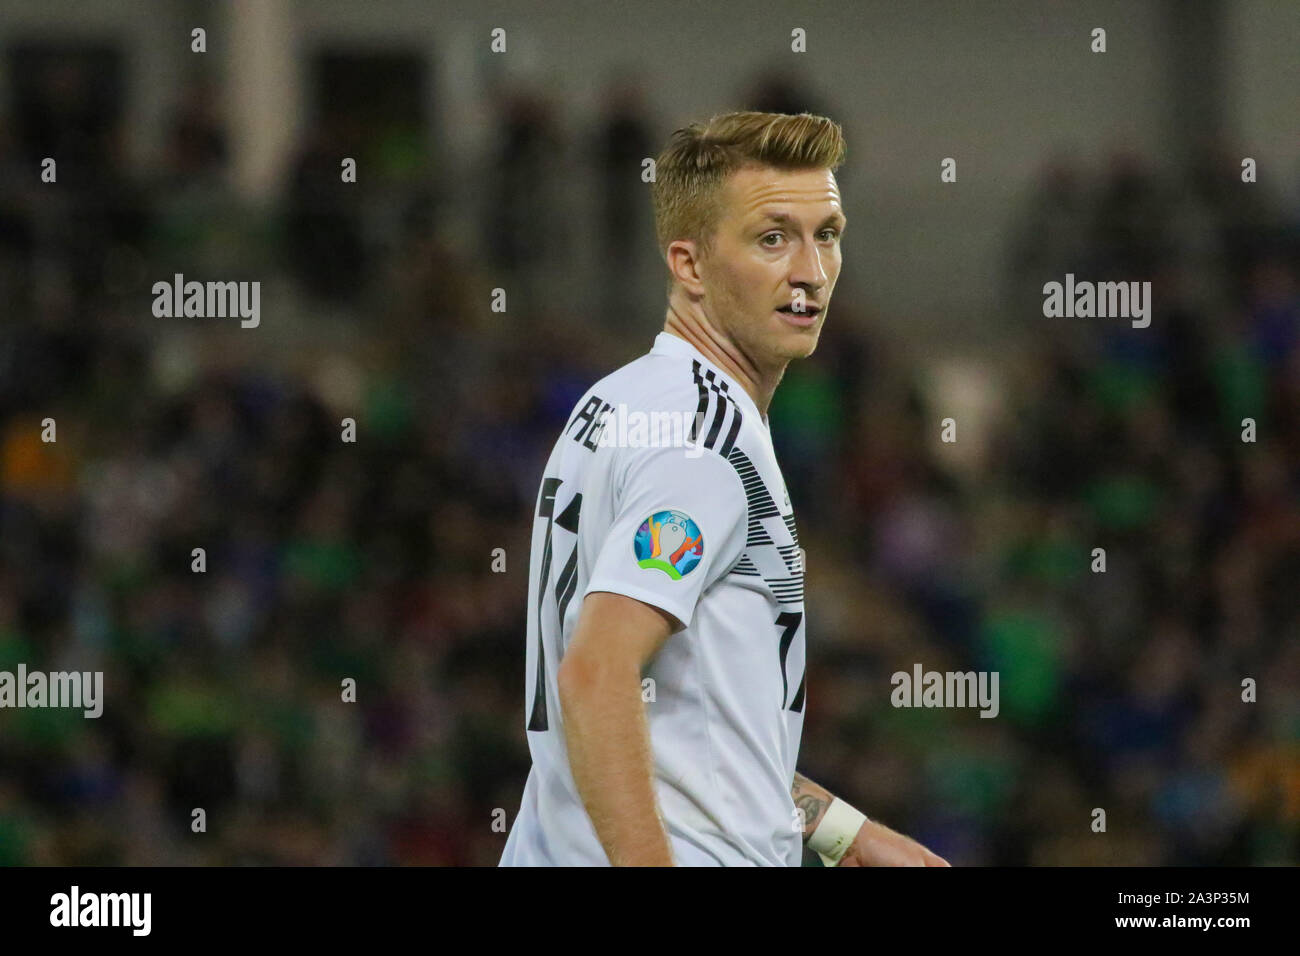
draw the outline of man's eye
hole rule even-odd
[[[782,234],[778,232],[772,232],[764,235],[760,241],[766,244],[770,245],[766,240],[773,238],[780,238]]]
[[[838,230],[831,228],[823,230],[823,235],[830,234],[831,239],[838,238],[840,234]]]

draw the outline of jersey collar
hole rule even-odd
[[[761,414],[749,393],[731,376],[727,374],[689,342],[667,331],[657,333],[651,353],[695,359],[704,367],[713,370],[716,376],[727,382],[730,386],[728,392],[747,412],[751,412],[766,429],[769,425],[767,416]]]

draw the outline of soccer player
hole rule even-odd
[[[530,562],[524,719],[533,762],[500,865],[800,865],[805,841],[829,865],[948,865],[918,843],[875,822],[795,771],[806,702],[804,572],[794,515],[772,444],[766,410],[789,362],[814,352],[841,266],[841,239],[846,221],[834,172],[845,158],[840,126],[820,116],[738,112],[679,129],[658,159],[652,193],[658,242],[670,272],[666,322],[649,352],[596,383],[577,404],[546,465],[535,514]],[[679,442],[668,424],[690,421]]]

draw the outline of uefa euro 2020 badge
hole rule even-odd
[[[679,511],[666,510],[657,512],[642,522],[636,533],[633,544],[635,556],[641,568],[663,570],[672,580],[679,580],[698,566],[703,554],[702,532],[690,517]]]

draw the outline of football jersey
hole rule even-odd
[[[801,865],[802,835],[791,794],[805,708],[804,566],[789,498],[773,449],[768,423],[745,390],[684,339],[662,331],[650,352],[600,380],[578,402],[547,462],[533,518],[526,648],[525,724],[532,765],[500,865],[610,865],[570,773],[556,674],[587,594],[598,591],[622,594],[660,608],[684,624],[648,663],[641,684],[653,756],[655,789],[663,822],[678,865]]]

